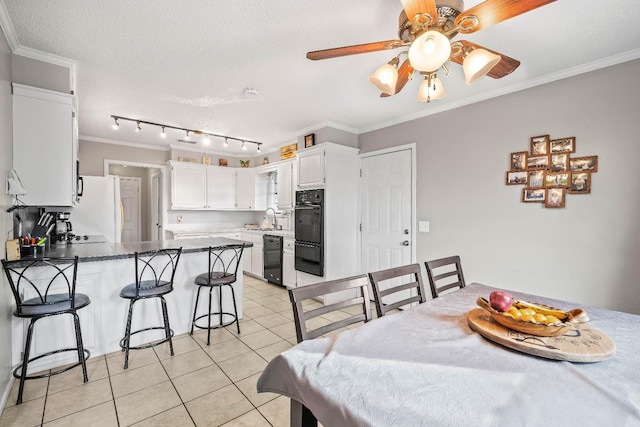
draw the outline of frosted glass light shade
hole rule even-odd
[[[451,47],[448,38],[438,31],[431,30],[426,32],[417,38],[410,46],[408,56],[411,64],[413,68],[419,71],[431,72],[435,71],[445,63],[451,54]]]
[[[475,49],[467,55],[463,62],[463,68],[467,85],[469,85],[479,78],[485,75],[501,60],[501,56],[488,51],[484,49]]]
[[[417,101],[426,102],[433,100],[442,98],[447,95],[443,85],[441,81],[438,77],[434,78],[430,85],[428,79],[423,80],[419,88],[418,94],[416,99]]]
[[[395,90],[396,84],[398,77],[398,71],[396,67],[390,64],[385,64],[380,67],[376,71],[373,75],[369,76],[369,82],[373,84],[377,88],[384,93],[391,95],[395,94]]]

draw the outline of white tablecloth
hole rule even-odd
[[[466,315],[479,296],[488,297],[493,288],[479,284],[470,284],[465,288],[397,314],[386,316],[332,338],[325,338],[306,341],[283,353],[271,361],[258,381],[258,391],[279,393],[303,403],[324,426],[545,426],[565,424],[579,426],[640,426],[640,316],[591,307],[584,307],[590,315],[590,324],[610,336],[617,345],[616,355],[604,361],[593,363],[570,363],[539,358],[511,350],[487,340],[469,328]],[[577,308],[574,304],[513,292],[515,297],[566,309]]]

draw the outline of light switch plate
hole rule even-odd
[[[429,221],[419,221],[419,232],[429,232],[430,230],[430,225]]]

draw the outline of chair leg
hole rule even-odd
[[[125,356],[124,369],[128,369],[129,350],[130,344],[131,331],[132,321],[132,316],[133,306],[136,300],[132,299],[130,303],[127,320],[127,322],[124,341],[123,342],[124,346],[123,350],[125,351]]]
[[[79,362],[81,363],[83,374],[83,381],[84,383],[88,382],[88,378],[84,350],[79,318],[77,313],[73,312],[72,314],[74,318],[75,331],[76,337],[76,341],[78,350]]]
[[[208,311],[207,317],[208,319],[207,342],[208,347],[210,344],[211,324],[211,320],[212,302],[212,293],[213,287],[209,287]]]
[[[24,385],[27,373],[28,363],[30,351],[33,329],[35,322],[39,318],[32,318],[29,325],[26,340],[23,357],[19,388],[18,396],[16,404],[21,404],[23,396]]]
[[[162,296],[160,296],[163,314],[165,329],[165,336],[169,343],[170,349],[170,355],[174,357],[174,351],[173,346],[170,326],[168,312],[165,298]]]
[[[240,334],[240,330],[239,323],[237,308],[235,294],[234,290],[232,285],[229,285],[230,289],[231,289],[233,302],[235,315],[235,320],[237,327],[238,334]]]
[[[195,327],[196,316],[199,298],[200,292],[202,288],[201,286],[198,286],[198,290],[195,304],[194,311],[190,333],[190,335],[193,335],[194,325]]]
[[[221,328],[223,324],[223,313],[222,294],[222,286],[218,286],[218,296],[219,316],[219,322]]]

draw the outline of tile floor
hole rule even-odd
[[[124,355],[120,352],[93,357],[87,363],[89,382],[83,385],[80,368],[48,378],[26,381],[23,404],[15,406],[19,382],[15,381],[0,420],[0,426],[147,426],[289,426],[289,399],[276,394],[255,392],[257,379],[270,360],[296,343],[291,303],[285,289],[244,275],[244,317],[240,324],[242,333],[238,335],[234,326],[211,331],[211,346],[206,346],[206,331],[200,330],[192,336],[187,334],[174,337],[174,356],[170,357],[167,344],[148,349],[131,352],[128,371],[123,370]]]

